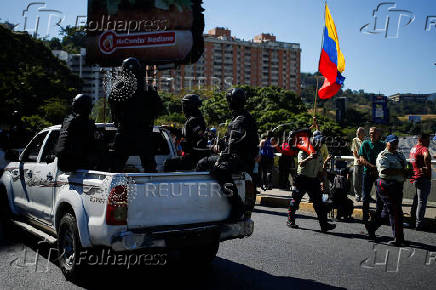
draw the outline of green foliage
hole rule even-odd
[[[247,108],[256,120],[260,132],[264,132],[271,131],[276,128],[275,132],[278,137],[283,131],[298,128],[309,127],[312,122],[312,117],[307,112],[306,108],[301,100],[291,91],[275,87],[269,87],[261,88],[245,86],[240,86],[247,91]],[[202,96],[203,102],[201,109],[208,127],[214,127],[224,129],[230,121],[232,117],[225,96],[226,92],[218,91],[205,90],[194,92]],[[181,108],[181,99],[184,93],[175,95],[166,93],[161,94],[166,110],[162,116],[156,122],[156,124],[168,124],[172,123],[181,124],[185,121]],[[330,136],[341,134],[342,127],[322,116],[318,118],[322,131]],[[289,125],[280,126],[284,124]]]
[[[44,119],[53,124],[58,124],[62,122],[65,117],[68,113],[70,108],[70,103],[65,100],[65,99],[56,98],[52,98],[50,99],[44,102],[44,103],[39,109],[40,112]]]
[[[68,110],[72,97],[78,93],[82,85],[82,81],[70,71],[66,65],[55,57],[43,42],[35,39],[24,33],[15,33],[2,27],[0,27],[0,67],[0,126],[9,128],[10,122],[10,114],[15,110],[19,111],[23,117],[28,117],[28,123],[33,130],[41,124],[60,123]]]
[[[52,126],[53,124],[45,120],[45,119],[38,115],[34,115],[27,117],[23,117],[22,120],[26,129],[31,132],[32,135],[40,131],[45,128]]]
[[[112,122],[112,118],[109,104],[106,102],[105,104],[105,98],[103,97],[96,101],[96,103],[95,103],[91,114],[91,118],[95,120],[96,123],[102,123],[106,122],[108,123]]]
[[[86,47],[86,32],[85,30],[78,27],[68,26],[64,27],[66,28],[61,28],[62,42],[61,41],[62,47],[62,49],[68,52],[69,53],[75,54],[79,54],[80,52],[80,48],[85,47]]]

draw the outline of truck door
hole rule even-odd
[[[30,190],[32,186],[33,180],[33,175],[34,167],[37,162],[40,151],[48,134],[48,131],[44,131],[35,136],[25,149],[21,155],[20,158],[19,168],[12,170],[12,186],[14,198],[14,202],[17,208],[23,211],[24,214],[29,213],[30,205],[31,201],[30,194]]]
[[[55,149],[59,136],[60,130],[52,130],[49,135],[41,151],[42,151],[37,162],[33,166],[32,186],[30,190],[31,207],[31,211],[35,218],[50,222],[53,216],[53,204],[56,181],[57,165],[57,158],[55,158]]]

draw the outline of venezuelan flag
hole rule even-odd
[[[334,96],[339,90],[343,84],[345,79],[341,74],[345,69],[345,59],[340,49],[338,37],[335,24],[326,2],[325,7],[325,25],[323,39],[323,44],[319,64],[319,71],[325,78],[324,83],[318,94],[321,99],[328,99]]]

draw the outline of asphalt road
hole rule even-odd
[[[339,288],[354,289],[433,289],[436,284],[436,234],[406,230],[405,234],[407,239],[412,242],[411,247],[400,249],[382,244],[390,239],[391,232],[390,227],[384,226],[378,231],[381,243],[375,244],[367,241],[361,223],[337,223],[338,227],[329,234],[319,233],[319,226],[315,217],[305,212],[298,220],[301,229],[293,230],[286,227],[286,210],[258,207],[253,216],[255,223],[255,233],[250,238],[225,242],[221,244],[218,256],[210,266],[201,269],[180,265],[169,267],[146,267],[130,270],[101,267],[86,273],[80,283],[74,284],[65,280],[54,259],[47,261],[50,254],[49,245],[38,245],[38,239],[18,231],[6,238],[0,233],[0,289],[119,289],[123,288],[142,289],[150,288],[157,289],[175,288],[206,289],[333,289]]]

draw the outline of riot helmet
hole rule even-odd
[[[136,73],[140,71],[141,69],[141,65],[138,59],[133,57],[129,57],[122,62],[122,70],[128,70],[134,73]]]
[[[190,116],[199,113],[199,108],[202,104],[202,102],[200,96],[196,94],[188,94],[183,97],[182,102],[182,109],[184,113],[186,116]]]
[[[240,88],[233,88],[228,91],[228,92],[226,96],[229,107],[232,111],[239,111],[243,110],[246,102],[246,94],[244,90]]]
[[[73,100],[72,104],[72,108],[73,112],[80,115],[84,115],[88,116],[91,112],[93,106],[92,102],[92,98],[88,95],[84,94],[78,94]]]

